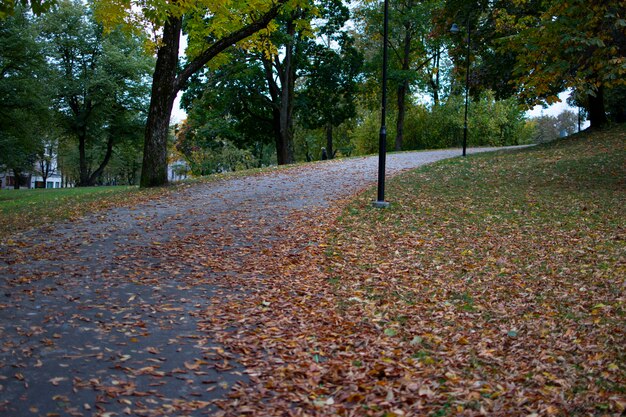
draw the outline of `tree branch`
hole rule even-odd
[[[264,28],[277,16],[281,8],[288,0],[277,0],[277,3],[257,20],[233,32],[227,36],[216,41],[193,60],[179,73],[174,82],[174,93],[180,91],[191,76],[202,68],[207,63],[216,56],[231,46]]]

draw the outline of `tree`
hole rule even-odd
[[[62,127],[78,141],[79,167],[79,186],[95,185],[112,157],[115,144],[120,138],[120,132],[127,129],[126,125],[138,117],[145,107],[148,90],[145,80],[153,61],[144,51],[142,39],[117,30],[104,35],[102,28],[94,19],[89,9],[80,2],[63,1],[43,19],[43,35],[48,46],[51,64],[55,73],[56,103]]]
[[[203,97],[194,99],[194,109],[189,113],[187,131],[192,134],[185,134],[185,154],[189,154],[189,138],[193,138],[193,143],[221,147],[226,139],[237,147],[252,149],[259,162],[263,159],[262,152],[268,133],[275,145],[278,164],[292,163],[295,159],[294,138],[296,111],[305,103],[297,98],[306,90],[305,84],[312,74],[311,57],[324,55],[323,51],[332,51],[330,43],[339,42],[345,33],[340,30],[349,16],[349,11],[340,0],[323,0],[311,4],[306,7],[296,7],[278,17],[273,24],[278,28],[267,40],[277,49],[263,53],[236,48],[228,53],[229,60],[218,68],[209,70],[202,74],[202,82],[191,81],[189,90],[184,96],[185,105],[189,106],[191,97]],[[330,108],[336,102],[332,100],[324,104]],[[323,101],[323,97],[316,97],[315,101]],[[310,24],[315,18],[315,25]],[[337,64],[345,65],[337,60]]]
[[[57,140],[58,139],[50,134],[43,134],[43,139],[37,155],[37,172],[42,178],[44,186],[47,182],[48,177],[56,171]]]
[[[288,0],[266,1],[268,0],[226,2],[222,1],[208,1],[188,2],[164,1],[157,4],[148,0],[137,0],[126,2],[121,6],[117,0],[97,0],[98,14],[107,27],[114,27],[119,24],[131,22],[140,22],[134,30],[148,26],[155,27],[160,35],[156,41],[157,58],[152,81],[152,89],[144,142],[144,154],[140,186],[147,187],[163,185],[167,183],[167,142],[170,116],[177,93],[183,89],[191,77],[227,49],[266,28],[278,14]],[[179,49],[183,20],[189,37],[188,60],[179,70]],[[246,46],[250,48],[268,46],[251,40]]]
[[[176,147],[191,164],[194,152],[201,148],[210,148],[214,151],[223,146],[226,141],[241,149],[249,149],[257,162],[261,164],[269,158],[266,148],[275,142],[274,129],[272,114],[273,104],[267,94],[267,83],[264,69],[258,54],[235,47],[229,52],[230,60],[214,70],[206,69],[191,79],[181,101],[182,106],[187,110],[188,116],[177,137]],[[198,167],[198,162],[193,159],[193,165]],[[196,168],[194,173],[199,174]]]
[[[577,132],[578,122],[578,115],[572,111],[566,109],[557,116],[557,125],[559,133],[559,136],[568,136],[573,134]]]
[[[626,1],[604,2],[590,2],[583,0],[523,0],[514,3],[525,7],[516,14],[501,8],[494,9],[497,28],[502,37],[501,50],[511,50],[517,52],[513,72],[513,80],[519,93],[525,98],[528,105],[543,102],[551,103],[557,100],[556,93],[572,87],[584,100],[592,128],[603,126],[607,121],[604,96],[606,91],[626,85],[626,67],[624,63],[626,52],[626,22],[624,14]]]
[[[323,44],[314,44],[309,50],[310,61],[299,101],[299,112],[305,126],[310,129],[324,128],[326,135],[326,148],[329,158],[333,158],[335,153],[333,146],[333,129],[348,119],[356,116],[356,94],[358,87],[357,78],[361,71],[363,56],[354,48],[352,38],[344,33],[332,41],[337,43],[340,49],[336,50]]]
[[[395,91],[396,107],[396,116],[395,149],[401,151],[404,135],[405,119],[411,91],[429,64],[439,53],[439,42],[428,42],[432,28],[431,19],[440,6],[438,0],[402,0],[390,3],[388,45],[390,49],[389,74],[390,84]],[[370,66],[373,70],[374,79],[379,78],[382,58],[380,54],[380,44],[382,40],[382,7],[380,1],[366,2],[358,13],[363,24],[362,35],[366,48],[374,52],[369,53]]]
[[[37,29],[32,23],[23,9],[19,8],[12,16],[0,21],[0,109],[0,166],[12,171],[16,180],[15,187],[19,189],[19,179],[23,171],[33,170],[36,156],[42,148],[41,133],[49,120],[48,93],[46,86],[46,66],[41,44],[37,40]]]

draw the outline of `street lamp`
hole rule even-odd
[[[372,205],[377,208],[385,208],[390,205],[384,199],[386,152],[386,116],[387,94],[387,77],[388,55],[388,16],[389,0],[384,0],[384,7],[383,44],[382,93],[381,126],[379,137],[379,156],[378,179],[377,201],[373,201]]]
[[[468,105],[469,83],[470,59],[471,32],[469,18],[468,16],[466,27],[467,25],[467,46],[466,69],[465,99],[464,127],[463,142],[463,146],[462,155],[466,156],[467,141],[468,119]],[[449,31],[454,34],[458,34],[460,30],[457,24],[453,23]]]

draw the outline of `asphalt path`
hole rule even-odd
[[[280,244],[285,229],[298,226],[285,220],[293,212],[318,212],[377,182],[377,157],[363,157],[314,163],[259,175],[192,185],[161,199],[132,208],[117,208],[49,228],[25,233],[0,246],[0,416],[110,416],[208,415],[220,412],[211,401],[226,397],[232,386],[246,380],[245,369],[203,329],[202,309],[227,291],[246,291],[220,285],[220,278],[234,273],[254,277],[253,253],[261,248]],[[387,158],[387,176],[460,154],[459,149],[391,154]],[[470,153],[493,149],[471,149]]]

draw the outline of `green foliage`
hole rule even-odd
[[[48,80],[42,46],[37,40],[37,29],[31,23],[25,11],[20,9],[13,15],[0,22],[0,109],[0,166],[17,171],[32,169],[36,156],[42,149],[42,132],[50,120]]]
[[[58,120],[68,140],[75,140],[74,145],[79,151],[74,158],[62,157],[66,165],[78,164],[78,183],[82,185],[93,184],[97,182],[114,154],[118,152],[117,145],[129,141],[140,142],[143,129],[149,91],[147,77],[154,64],[153,58],[147,55],[144,48],[144,40],[118,30],[104,34],[102,26],[95,21],[89,9],[80,2],[63,1],[42,19],[42,37],[47,46],[56,97],[55,106],[59,116]],[[140,148],[136,144],[124,147],[126,151]]]
[[[237,148],[234,144],[226,140],[217,143],[213,143],[211,147],[202,147],[196,146],[189,152],[184,154],[185,159],[189,165],[191,174],[195,176],[203,176],[212,174],[229,172],[253,168],[259,165],[258,161],[249,150]]]
[[[325,128],[313,129],[306,129],[300,124],[296,124],[296,128],[294,134],[294,144],[296,152],[296,160],[301,161],[309,161],[322,160],[321,148],[327,146],[327,132]],[[351,140],[352,130],[354,127],[354,120],[351,119],[333,128],[333,148],[336,152],[336,157],[350,157],[355,151],[355,145]]]
[[[381,124],[380,115],[380,111],[364,110],[362,109],[359,115],[357,116],[355,125],[350,133],[350,138],[357,155],[366,155],[378,152],[379,146],[379,139]],[[395,134],[394,123],[390,123],[392,118],[388,117],[388,122],[387,137],[390,138]],[[388,140],[388,150],[391,149],[389,144]]]
[[[530,143],[534,132],[532,126],[527,124],[524,114],[515,99],[495,100],[493,92],[485,91],[478,101],[470,101],[468,119],[468,142],[470,147],[479,146],[500,146]],[[459,96],[450,96],[446,102],[439,106],[412,105],[408,108],[405,126],[405,139],[402,150],[433,149],[461,146],[463,132],[464,100]],[[364,112],[357,126],[351,131],[351,140],[358,154],[368,154],[378,152],[378,143],[380,124],[380,116],[378,112]],[[393,114],[388,122],[387,137],[394,137]],[[388,148],[392,147],[388,142]]]
[[[189,164],[193,175],[204,175],[266,165],[271,162],[273,153],[270,146],[273,142],[272,109],[269,100],[262,93],[266,87],[265,75],[255,56],[241,49],[236,49],[231,52],[233,59],[216,70],[208,70],[192,80],[190,88],[183,96],[183,104],[188,110],[188,119],[180,126],[176,139],[176,148]],[[224,158],[223,164],[218,161],[220,157]]]
[[[389,3],[389,67],[388,72],[390,93],[406,82],[412,87],[423,84],[425,79],[429,79],[432,70],[426,65],[432,60],[436,50],[440,48],[445,39],[444,37],[429,36],[432,29],[432,18],[439,12],[442,2],[438,0],[430,0],[424,1],[409,0]],[[382,1],[366,1],[357,5],[355,9],[355,18],[359,23],[357,27],[357,44],[365,56],[366,89],[371,89],[368,95],[368,105],[377,105],[379,98],[382,58],[382,47],[383,7]]]
[[[56,2],[55,0],[0,0],[0,19],[4,19],[17,13],[21,13],[21,10],[30,8],[34,14],[38,15],[50,9]]]
[[[298,104],[300,116],[306,127],[314,129],[327,126],[338,126],[349,118],[354,117],[356,112],[355,103],[357,88],[357,78],[361,70],[363,56],[353,47],[353,40],[345,34],[339,38],[339,51],[323,45],[313,43],[307,51],[309,61],[305,70],[306,74],[300,94]]]
[[[605,94],[605,103],[608,117],[610,121],[617,123],[626,123],[626,86],[619,86],[608,90]]]
[[[530,132],[526,129],[525,117],[523,111],[513,97],[505,100],[496,100],[492,91],[485,91],[478,101],[472,103],[468,121],[468,141],[474,146],[495,146],[516,145],[530,142]]]
[[[192,80],[190,87],[183,96],[182,103],[188,112],[187,127],[193,129],[196,141],[209,142],[220,139],[225,139],[241,148],[250,148],[259,143],[265,144],[274,141],[271,121],[272,109],[268,99],[263,93],[267,86],[263,69],[257,60],[257,56],[240,49],[231,50],[232,59],[226,64],[215,70],[205,70]]]
[[[211,174],[228,172],[252,168],[261,166],[267,159],[267,154],[271,154],[262,142],[258,142],[248,147],[234,143],[239,138],[234,129],[236,125],[229,125],[229,117],[215,117],[215,112],[201,113],[202,107],[198,106],[193,113],[197,117],[191,117],[185,122],[180,125],[176,133],[175,144],[176,152],[187,162],[191,174],[195,176],[203,176]],[[213,122],[203,123],[202,114],[207,115]]]
[[[555,93],[570,87],[587,96],[595,96],[601,87],[608,89],[626,85],[626,67],[624,59],[626,34],[625,16],[626,4],[623,0],[612,2],[590,2],[583,0],[553,0],[540,2],[535,0],[523,0],[515,3],[519,6],[517,11],[495,9],[497,28],[503,37],[500,44],[500,50],[517,51],[514,74],[517,90],[530,105],[545,101],[551,103],[556,101]]]

